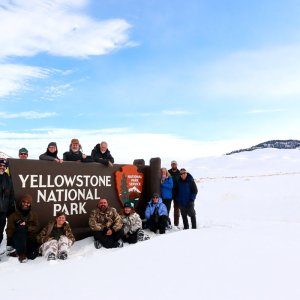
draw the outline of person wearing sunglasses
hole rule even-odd
[[[50,142],[48,145],[46,152],[42,154],[39,156],[39,160],[54,161],[57,163],[62,163],[63,161],[62,159],[58,158],[58,151],[56,142]]]
[[[155,233],[159,232],[160,234],[164,234],[166,229],[168,225],[168,211],[166,206],[163,202],[158,193],[154,193],[151,200],[148,203],[145,212],[145,217],[147,220],[146,224],[147,228],[148,228]]]
[[[192,230],[197,228],[196,221],[196,213],[194,207],[194,202],[196,198],[198,191],[195,181],[191,174],[186,171],[183,167],[180,171],[180,177],[177,183],[176,190],[176,198],[179,204],[184,227],[184,229],[189,229],[188,215],[191,219]]]
[[[28,157],[28,150],[26,148],[23,148],[19,149],[19,158],[22,159],[27,159]]]

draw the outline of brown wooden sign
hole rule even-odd
[[[95,208],[100,198],[105,198],[109,201],[109,205],[114,207],[119,211],[125,201],[130,201],[135,204],[136,209],[141,211],[141,215],[146,202],[150,199],[152,193],[157,191],[157,185],[159,178],[153,182],[153,176],[149,176],[154,169],[156,174],[160,167],[160,158],[152,159],[152,166],[138,165],[140,166],[128,165],[119,165],[117,164],[112,167],[107,167],[98,163],[64,162],[61,164],[54,162],[35,160],[29,160],[9,159],[10,171],[13,183],[15,198],[19,199],[21,195],[28,193],[32,195],[33,199],[32,209],[37,211],[41,225],[42,227],[61,210],[65,213],[77,239],[83,238],[90,235],[88,224],[88,218],[91,210]]]

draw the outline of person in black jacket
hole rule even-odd
[[[61,159],[59,159],[57,155],[58,155],[57,144],[54,142],[50,142],[48,145],[46,152],[42,154],[39,156],[39,160],[41,160],[54,161],[58,163],[62,163],[64,161]]]
[[[20,263],[25,263],[30,259],[34,259],[37,257],[38,253],[36,238],[39,228],[39,223],[37,213],[31,210],[32,201],[33,201],[31,194],[25,194],[20,197],[17,207],[17,210],[8,217],[6,232],[7,236],[7,248],[10,247],[12,248],[9,254],[9,256],[17,257],[18,256]]]
[[[183,167],[180,171],[180,177],[177,183],[176,190],[176,200],[178,201],[180,208],[182,218],[184,227],[184,229],[189,229],[189,225],[187,215],[191,218],[192,229],[197,229],[196,218],[196,214],[194,206],[194,202],[196,198],[198,191],[195,181],[191,174],[186,171]]]
[[[91,154],[93,161],[100,163],[107,166],[112,167],[114,162],[114,159],[111,154],[107,147],[107,142],[103,141],[101,143],[96,145],[92,151]]]
[[[72,139],[70,144],[69,151],[68,151],[63,154],[63,160],[66,161],[88,162],[93,162],[92,158],[89,156],[88,156],[82,152],[82,147],[78,139],[74,138],[75,139]]]
[[[6,219],[9,215],[15,211],[15,200],[14,195],[11,178],[9,176],[5,171],[8,165],[8,161],[5,159],[1,158],[0,161],[0,245],[3,239],[3,234],[6,223]]]
[[[180,172],[177,166],[177,163],[174,159],[171,163],[171,169],[168,170],[168,171],[172,177],[173,181],[172,197],[173,201],[174,209],[174,226],[178,226],[179,225],[180,211],[179,205],[176,199],[176,193],[177,183],[180,177]]]

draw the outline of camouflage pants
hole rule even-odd
[[[70,250],[71,244],[72,246],[72,241],[65,236],[61,236],[59,240],[57,240],[53,239],[48,241],[41,245],[40,250],[43,253],[41,254],[47,258],[50,253],[54,253],[57,258],[61,252],[65,252],[68,254]]]

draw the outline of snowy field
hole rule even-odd
[[[248,300],[300,300],[299,276],[300,272],[300,151],[266,149],[213,158],[200,158],[188,162],[185,166],[196,179],[199,191],[196,203],[198,230],[185,230],[171,229],[164,235],[152,235],[150,240],[118,249],[95,249],[91,238],[76,242],[71,251],[69,259],[65,261],[48,261],[40,257],[25,264],[20,264],[17,259],[5,257],[0,263],[1,291],[1,299],[52,299],[56,298],[71,299],[155,299]],[[6,241],[2,242],[2,251]]]

